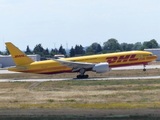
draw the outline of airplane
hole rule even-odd
[[[105,54],[93,55],[77,57],[66,58],[50,60],[40,61],[35,62],[24,53],[15,46],[10,42],[7,42],[6,45],[16,65],[16,66],[8,68],[9,71],[22,72],[29,73],[48,74],[52,74],[68,72],[78,72],[81,74],[77,75],[77,79],[84,78],[88,78],[89,76],[84,74],[87,71],[92,71],[98,73],[103,73],[110,72],[112,68],[117,67],[129,66],[136,65],[144,65],[144,67],[143,71],[146,71],[145,66],[149,64],[148,63],[153,61],[157,59],[157,56],[152,54],[151,52],[141,51],[131,51],[125,52],[109,53]]]

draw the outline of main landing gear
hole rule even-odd
[[[81,69],[80,69],[79,73],[80,71],[80,75],[77,75],[77,79],[84,78],[88,78],[89,76],[90,75],[85,75],[83,74],[87,71],[83,68]]]
[[[143,71],[147,71],[146,70],[145,66],[146,68],[145,64],[144,67]]]

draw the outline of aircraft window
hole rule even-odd
[[[150,54],[151,57],[153,54]]]

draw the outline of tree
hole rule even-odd
[[[51,49],[50,56],[53,57],[56,53],[54,49]]]
[[[96,43],[92,43],[92,45],[91,45],[86,49],[86,53],[87,55],[92,54],[96,54],[102,52],[102,47],[99,45],[101,44],[99,44],[95,42]]]
[[[82,45],[76,45],[74,49],[72,45],[72,48],[70,50],[70,57],[72,57],[76,55],[84,55],[85,53],[84,49]]]
[[[94,54],[93,51],[92,47],[90,46],[86,49],[86,53],[84,54],[89,55],[93,55]]]
[[[83,55],[84,54],[85,54],[84,48],[81,44],[79,47],[79,54]]]
[[[3,55],[3,52],[0,51],[0,55]]]
[[[43,52],[44,50],[44,49],[41,44],[37,44],[39,45],[36,45],[33,51],[35,53]]]
[[[151,40],[150,41],[152,45],[152,48],[159,48],[157,41],[155,39],[153,39]]]
[[[81,45],[76,45],[74,51],[75,51],[75,55],[82,55],[86,52],[83,50],[83,46]]]
[[[27,46],[26,51],[25,53],[28,54],[32,54],[32,52],[29,47],[30,46]]]
[[[55,49],[51,49],[51,52],[55,54],[58,54],[58,51],[56,47]]]
[[[122,51],[127,51],[127,48],[128,44],[126,43],[121,43],[120,46],[121,44]]]
[[[104,44],[103,49],[104,54],[105,52],[109,53],[122,51],[122,49],[120,45],[116,39],[112,38],[108,40],[109,41],[104,42],[103,46]]]
[[[130,51],[134,49],[133,48],[134,44],[128,44],[126,48],[126,51]]]
[[[80,54],[80,48],[77,44],[75,47],[75,54]]]
[[[75,50],[72,45],[72,48],[70,50],[70,57],[76,56],[75,55]]]
[[[61,45],[59,49],[59,53],[65,55],[66,53],[66,52],[62,45]]]
[[[153,40],[147,41],[144,42],[142,47],[140,49],[142,50],[150,48],[159,48],[157,41],[155,39],[151,39]]]
[[[44,52],[44,49],[41,44],[38,44],[38,46],[37,44],[33,50],[33,53],[41,55],[43,57],[46,55],[42,52]]]
[[[142,43],[140,42],[136,42],[133,46],[133,50],[138,50],[142,47]]]
[[[100,44],[98,44],[96,49],[98,49],[96,51],[97,53],[102,52],[102,48]]]
[[[49,56],[49,51],[47,47],[44,51],[43,49],[43,53],[45,56]]]

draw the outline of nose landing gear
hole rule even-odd
[[[145,64],[144,67],[143,71],[147,71],[146,70],[145,66],[146,68]]]

